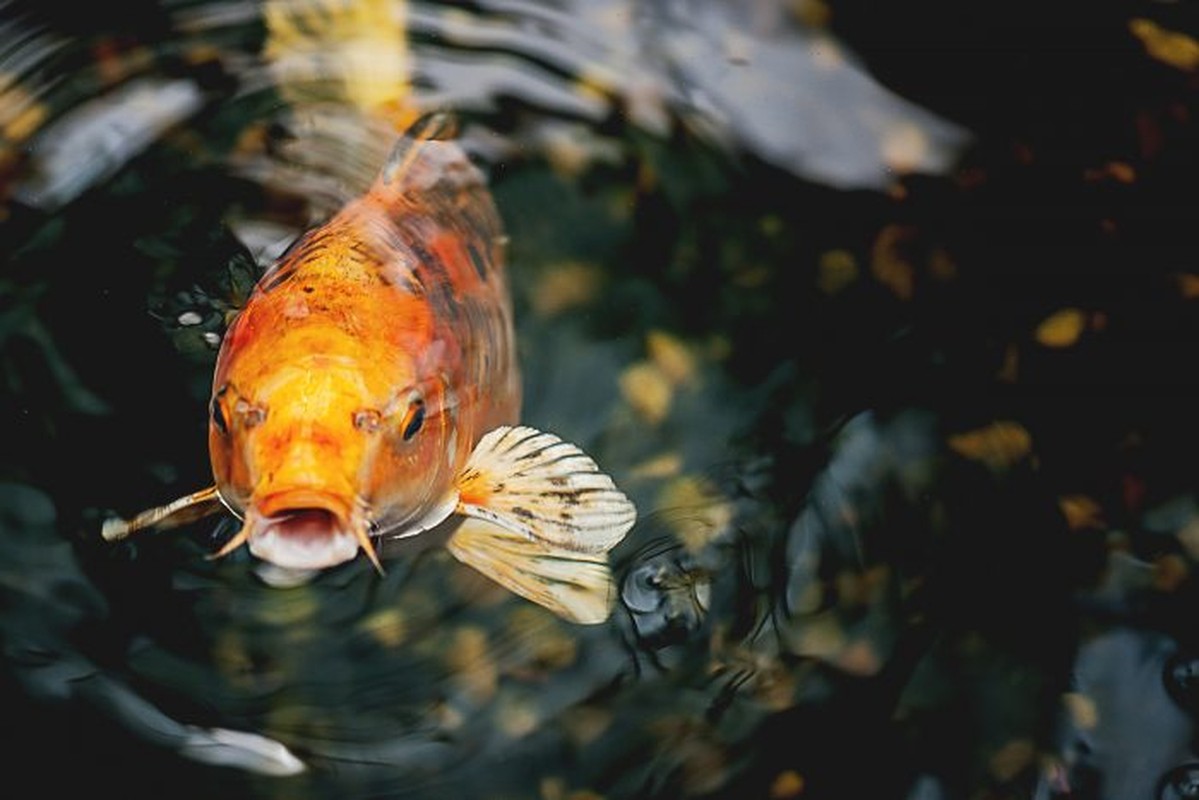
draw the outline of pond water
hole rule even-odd
[[[297,3],[136,0],[90,5],[0,2],[0,621],[10,780],[52,794],[99,786],[131,796],[593,798],[733,797],[1068,798],[1192,797],[1199,777],[1193,732],[1199,489],[1191,464],[1199,437],[1191,363],[1199,327],[1199,259],[1193,235],[1199,27],[1187,5],[1146,2],[1049,14],[1031,2],[976,11],[931,1],[882,9],[850,0],[661,0]],[[524,391],[522,421],[582,445],[638,506],[638,523],[611,555],[618,597],[606,624],[575,626],[493,584],[421,537],[389,550],[383,575],[361,557],[293,589],[268,586],[247,550],[208,559],[238,528],[231,516],[106,544],[100,525],[210,484],[206,431],[213,364],[225,328],[260,273],[292,240],[363,189],[393,143],[348,101],[342,79],[365,62],[381,86],[401,85],[416,106],[455,112],[463,145],[486,174],[504,223]]]

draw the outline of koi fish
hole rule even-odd
[[[172,527],[226,508],[242,519],[242,528],[213,557],[247,546],[253,555],[298,581],[363,554],[382,570],[373,540],[416,535],[444,524],[457,524],[446,545],[452,555],[510,590],[576,623],[597,623],[607,618],[614,593],[606,553],[624,538],[637,517],[632,503],[582,450],[552,434],[518,425],[521,394],[500,218],[480,172],[453,141],[432,139],[436,119],[402,138],[371,188],[322,225],[302,236],[266,271],[224,336],[214,373],[207,438],[215,485],[132,518],[107,520],[101,534],[111,542],[143,529]]]

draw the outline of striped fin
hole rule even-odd
[[[393,148],[379,178],[384,185],[396,184],[401,189],[410,183],[413,167],[423,148],[433,142],[445,142],[453,139],[457,132],[457,123],[454,117],[444,112],[435,112],[417,119],[403,134]],[[465,160],[465,156],[455,149],[453,155]]]
[[[615,593],[606,558],[602,553],[588,553],[565,549],[526,536],[481,519],[464,519],[445,546],[454,557],[516,594],[540,605],[570,621],[581,624],[600,624],[608,618]]]
[[[605,553],[621,541],[635,522],[637,512],[630,501],[584,452],[554,435],[528,427],[503,427],[487,433],[475,448],[456,482],[459,495],[458,514],[490,522],[543,544],[580,553]]]

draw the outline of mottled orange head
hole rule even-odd
[[[318,258],[301,254],[276,266],[277,283],[268,274],[226,336],[215,377],[209,431],[210,458],[221,499],[244,515],[244,527],[222,553],[245,543],[261,559],[292,570],[315,570],[352,559],[361,547],[374,559],[369,534],[380,529],[418,532],[444,519],[452,510],[452,479],[471,442],[458,439],[456,396],[449,389],[452,353],[436,339],[428,308],[411,294],[379,283],[377,266],[322,249]]]

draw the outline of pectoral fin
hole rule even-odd
[[[573,551],[517,533],[482,519],[465,519],[445,546],[455,558],[480,572],[512,592],[544,607],[570,621],[582,624],[600,623],[608,618],[614,594],[611,574],[603,554]]]
[[[144,511],[129,520],[114,518],[105,520],[100,533],[105,541],[117,541],[139,531],[150,528],[165,529],[176,527],[195,521],[216,512],[223,507],[217,488],[213,486],[175,500],[165,505]]]
[[[605,553],[622,540],[637,518],[634,506],[607,475],[601,472],[595,462],[577,447],[550,434],[527,427],[500,427],[483,436],[456,481],[459,497],[458,514],[481,519],[540,542],[579,553]]]
[[[632,503],[584,452],[555,436],[526,427],[500,427],[482,438],[457,479],[458,513],[467,518],[446,544],[451,554],[513,592],[543,606],[569,620],[584,624],[602,623],[609,616],[614,590],[606,553],[624,538],[637,517]]]

